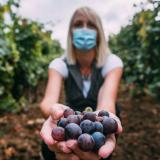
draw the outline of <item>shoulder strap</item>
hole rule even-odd
[[[69,76],[72,76],[78,87],[82,92],[83,90],[83,85],[82,78],[80,72],[80,71],[77,65],[69,65],[66,58],[63,59],[67,66],[69,72]]]

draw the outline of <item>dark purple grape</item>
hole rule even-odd
[[[95,123],[94,121],[95,127],[95,132],[99,132],[103,133],[103,126],[100,122],[96,121]]]
[[[79,111],[75,111],[76,116],[77,115],[81,115],[82,113]]]
[[[87,119],[94,122],[95,120],[96,122],[96,114],[93,112],[86,112],[85,114],[84,112],[83,120]]]
[[[64,114],[63,112],[64,118],[66,118],[70,115],[75,115],[75,113],[73,109],[69,108],[67,108],[66,110],[65,108]]]
[[[106,116],[109,117],[109,113],[107,111],[103,110],[101,110],[98,114],[99,118],[100,117]]]
[[[67,118],[68,123],[75,123],[79,125],[81,121],[79,116],[77,115],[69,115]]]
[[[78,139],[78,144],[80,149],[86,152],[89,151],[93,150],[93,149],[95,145],[95,143],[91,135],[85,133],[81,135],[80,135]]]
[[[78,137],[82,134],[82,130],[81,129],[77,124],[73,123],[69,123],[65,128],[65,138],[66,140],[73,139],[78,139]]]
[[[95,126],[94,122],[93,122],[89,120],[83,120],[80,124],[80,126],[82,130],[83,134],[84,133],[92,134],[95,130]]]
[[[90,136],[92,136],[95,142],[94,150],[99,150],[99,148],[105,144],[105,136],[100,132],[95,132]]]
[[[57,122],[57,126],[59,126],[65,128],[65,127],[68,123],[68,122],[67,118],[63,118],[61,119]]]
[[[64,128],[60,127],[56,127],[52,129],[52,133],[51,134],[54,140],[61,141],[63,141],[65,138],[65,132]]]
[[[112,118],[107,117],[105,116],[102,122],[103,128],[103,132],[104,134],[108,134],[115,133],[117,131],[118,125],[116,121],[117,120],[115,120]]]

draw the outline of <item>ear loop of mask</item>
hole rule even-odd
[[[95,49],[96,51],[96,62],[98,60],[98,56],[99,52],[98,48],[99,42],[99,34],[97,30],[97,37]]]
[[[97,62],[98,58],[98,51],[99,53],[98,49],[97,44],[95,48],[96,52],[96,58],[95,58]]]

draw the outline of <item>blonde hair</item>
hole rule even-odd
[[[77,9],[72,16],[70,21],[68,33],[67,40],[67,44],[66,57],[69,64],[75,64],[76,62],[76,60],[73,48],[72,39],[72,35],[71,31],[72,27],[72,24],[75,18],[77,13],[81,13],[81,14],[86,16],[88,19],[88,20],[92,21],[95,26],[96,26],[98,33],[98,43],[97,48],[96,63],[97,67],[101,67],[105,64],[107,56],[110,54],[110,49],[109,51],[108,45],[105,38],[104,32],[100,18],[96,13],[95,11],[88,7],[81,7]]]

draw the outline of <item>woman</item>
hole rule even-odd
[[[84,152],[79,149],[75,140],[70,140],[66,142],[57,142],[52,139],[51,134],[52,128],[56,126],[56,121],[63,115],[63,111],[69,106],[75,110],[83,111],[90,106],[89,109],[94,111],[103,110],[107,110],[110,114],[118,123],[118,128],[117,133],[122,132],[122,127],[119,118],[114,114],[118,114],[118,110],[116,106],[116,101],[118,88],[122,74],[123,63],[120,58],[109,51],[105,38],[100,18],[93,10],[87,7],[81,7],[74,12],[70,22],[67,43],[67,50],[64,56],[56,59],[51,62],[49,66],[48,76],[49,76],[48,82],[44,98],[40,103],[40,107],[45,116],[49,118],[45,122],[41,130],[41,136],[45,143],[42,148],[43,156],[48,160],[50,159],[67,160],[73,159],[78,160],[89,160],[87,159],[97,160],[103,158],[107,158],[113,151],[115,147],[116,141],[115,135],[113,134],[109,136],[105,144],[99,149],[98,153],[88,152]],[[63,82],[66,96],[66,105],[60,104],[59,103],[60,92]]]

